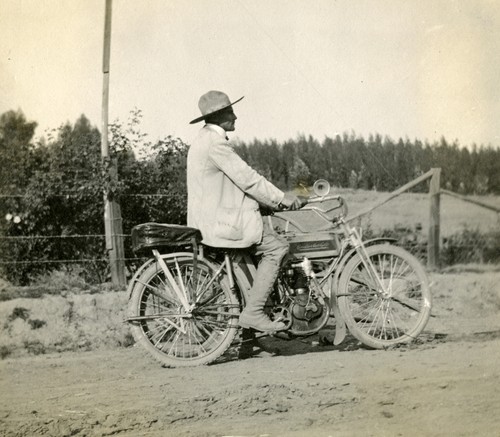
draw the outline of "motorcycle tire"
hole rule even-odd
[[[337,297],[340,311],[351,334],[364,344],[375,349],[380,349],[415,340],[425,327],[430,317],[432,300],[427,274],[419,261],[403,248],[386,244],[380,244],[365,248],[374,270],[365,263],[359,253],[355,254],[346,265],[340,277]],[[379,279],[374,278],[375,271]]]
[[[167,367],[185,367],[207,364],[217,359],[229,348],[238,330],[239,303],[237,297],[231,289],[227,278],[222,272],[218,272],[218,265],[205,259],[198,259],[195,266],[192,254],[183,254],[178,256],[168,255],[162,257],[178,286],[171,284],[158,262],[154,262],[135,280],[129,301],[128,314],[132,334],[136,342],[146,349],[152,356]],[[182,290],[192,310],[187,312],[174,288]]]

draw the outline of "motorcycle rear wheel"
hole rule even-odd
[[[223,273],[216,274],[218,266],[205,259],[199,259],[194,273],[193,257],[185,254],[177,257],[167,256],[163,259],[173,275],[178,287],[183,290],[192,311],[186,311],[170,282],[158,263],[154,262],[135,280],[128,306],[128,312],[132,335],[138,344],[145,348],[154,357],[167,367],[185,367],[207,364],[217,359],[229,348],[237,332],[238,327],[239,305],[237,297],[230,288],[227,279]]]
[[[427,275],[421,263],[412,255],[402,248],[386,244],[380,244],[365,248],[374,269],[366,266],[359,254],[354,255],[346,265],[341,275],[338,290],[338,298],[339,308],[352,335],[369,347],[380,349],[398,344],[411,342],[424,330],[430,316],[432,300]],[[381,281],[375,278],[375,273]]]

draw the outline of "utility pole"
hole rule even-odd
[[[123,286],[126,284],[125,272],[124,251],[121,211],[120,206],[107,185],[104,191],[104,217],[105,227],[106,249],[108,253],[110,265],[111,280],[114,285]],[[102,106],[101,152],[102,160],[108,181],[112,182],[117,180],[117,166],[116,159],[110,159],[109,153],[108,134],[109,79],[110,61],[111,24],[112,6],[112,0],[106,0],[105,13],[104,41],[103,54],[103,83]]]

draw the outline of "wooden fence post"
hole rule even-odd
[[[123,230],[120,204],[116,201],[108,198],[109,199],[105,199],[105,211],[104,215],[105,219],[106,248],[108,253],[111,279],[112,285],[122,286],[126,286],[125,259],[124,261],[125,256],[123,238]]]
[[[428,250],[427,248],[428,259],[427,264],[429,269],[435,269],[439,267],[440,237],[440,178],[441,168],[433,168],[432,170],[433,174],[430,183],[429,193],[430,203],[430,212],[428,236]]]

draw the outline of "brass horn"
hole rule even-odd
[[[315,194],[319,197],[323,197],[329,194],[330,190],[330,185],[328,181],[324,179],[320,179],[316,181],[315,181],[313,185],[313,190]]]

